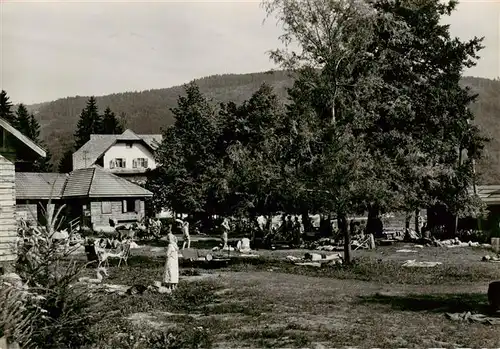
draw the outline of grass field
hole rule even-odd
[[[481,262],[481,257],[489,252],[479,248],[425,248],[415,253],[397,253],[399,246],[379,247],[373,251],[355,251],[356,263],[353,267],[340,266],[320,268],[297,266],[283,260],[286,255],[302,256],[306,251],[258,251],[259,259],[239,261],[219,269],[201,268],[182,268],[180,286],[173,295],[146,293],[140,295],[120,296],[116,294],[105,295],[106,312],[115,312],[112,319],[96,323],[95,332],[100,347],[129,348],[311,348],[317,347],[446,348],[468,347],[495,348],[500,347],[500,326],[455,322],[444,317],[447,312],[487,312],[487,289],[489,281],[500,280],[500,264]],[[159,248],[145,247],[134,251],[127,267],[111,267],[106,283],[132,285],[137,284],[149,285],[162,277],[164,258]],[[415,259],[423,261],[439,261],[444,264],[431,268],[405,268],[400,265],[407,259]]]

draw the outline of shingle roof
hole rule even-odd
[[[23,199],[59,199],[62,197],[68,176],[67,174],[51,173],[38,173],[16,172],[15,176],[16,188],[16,198]]]
[[[120,135],[107,134],[105,135],[91,135],[91,139],[73,154],[73,169],[87,168],[95,164],[95,163],[110,147],[118,141],[142,141],[154,151],[162,139],[162,134],[157,134],[139,135],[128,129]]]
[[[94,170],[94,174],[88,197],[149,197],[153,195],[151,192],[134,183],[106,171],[97,167]]]
[[[124,141],[133,140],[140,141],[141,139],[139,136],[132,131],[128,129],[127,129],[120,135],[118,135],[117,139],[120,140],[126,140]]]
[[[94,174],[94,168],[87,168],[76,170],[70,173],[69,176],[63,196],[66,197],[87,197],[90,190]]]
[[[97,166],[90,168],[76,170],[70,173],[64,193],[64,197],[87,197],[98,198],[121,197],[148,197],[153,196],[151,192],[127,180],[106,171]]]
[[[92,198],[104,198],[143,197],[151,197],[152,193],[136,184],[108,172],[98,167],[89,168],[76,170],[69,174],[49,173],[34,173],[16,172],[16,199],[36,199],[40,200],[89,197]]]

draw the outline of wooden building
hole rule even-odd
[[[15,165],[16,161],[33,161],[40,157],[46,157],[45,151],[17,130],[5,120],[0,117],[0,126],[1,130],[0,135],[0,269],[5,270],[16,257],[14,246],[17,238],[16,207]]]
[[[483,185],[477,187],[477,194],[481,199],[487,206],[488,216],[483,218],[478,221],[479,229],[491,232],[491,237],[500,237],[500,185]]]
[[[22,219],[30,223],[35,224],[39,222],[44,224],[43,217],[49,203],[56,206],[61,205],[63,200],[64,191],[69,175],[67,174],[51,173],[16,172],[16,211],[17,219]]]
[[[139,222],[145,218],[145,199],[152,196],[151,192],[138,185],[98,167],[94,167],[75,170],[69,174],[45,173],[16,173],[16,182],[21,189],[17,197],[17,215],[32,222],[39,221],[43,218],[40,214],[41,209],[47,204],[50,198],[55,206],[66,204],[65,215],[65,223],[75,220],[79,220],[81,226],[87,226],[96,231],[109,229],[111,220],[115,220],[120,224],[125,224]]]

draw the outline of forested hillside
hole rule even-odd
[[[129,92],[113,94],[96,98],[101,113],[108,105],[119,117],[125,115],[127,122],[127,127],[139,133],[159,133],[161,128],[172,123],[173,119],[170,108],[176,105],[177,96],[183,91],[181,85],[176,87],[138,92]],[[500,141],[496,135],[500,135],[500,81],[480,78],[466,77],[462,82],[471,87],[474,92],[479,94],[478,102],[472,107],[476,115],[476,122],[491,140],[487,147],[484,158],[478,165],[478,170],[482,174],[481,183],[500,183]],[[53,155],[53,160],[57,162],[66,148],[71,143],[79,114],[85,106],[88,96],[75,96],[61,99],[51,102],[28,106],[30,110],[35,111],[42,128],[42,137],[46,142]],[[272,85],[280,96],[286,99],[286,88],[292,85],[292,80],[286,72],[277,71],[264,73],[217,75],[198,79],[197,82],[202,92],[217,102],[233,101],[239,103],[248,98],[264,82]]]

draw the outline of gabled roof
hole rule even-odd
[[[111,147],[116,143],[120,141],[127,141],[142,142],[153,151],[157,148],[158,144],[162,142],[162,135],[160,134],[139,135],[128,129],[120,135],[107,134],[105,135],[91,135],[90,140],[73,154],[73,169],[87,168],[95,164],[96,161]]]
[[[136,184],[106,171],[101,168],[97,167],[75,170],[69,174],[49,173],[32,173],[20,172],[16,173],[16,199],[38,200],[77,198],[115,198],[138,197],[151,197],[152,193]]]
[[[129,181],[104,170],[97,166],[90,168],[76,170],[70,173],[63,195],[65,198],[74,197],[107,198],[136,197],[151,197],[153,194],[149,191]]]
[[[33,151],[37,154],[42,157],[46,157],[46,152],[42,148],[37,145],[30,139],[24,135],[19,131],[16,129],[5,120],[2,118],[0,118],[0,126],[8,132],[13,136],[23,143]]]
[[[127,129],[120,135],[118,135],[117,140],[128,141],[140,141],[141,139],[139,136],[129,129]]]
[[[46,200],[51,199],[61,199],[63,195],[64,190],[68,176],[67,174],[53,173],[41,173],[15,172],[16,196],[17,199],[42,199]]]

